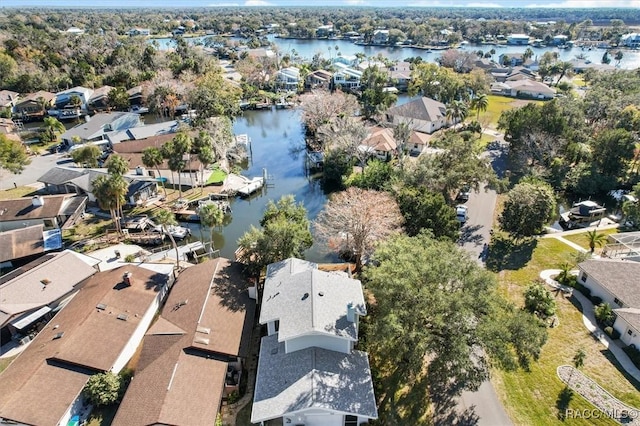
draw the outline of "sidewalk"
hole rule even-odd
[[[612,353],[622,368],[637,381],[640,382],[640,370],[635,366],[627,355],[612,339],[596,326],[596,322],[593,304],[586,296],[570,287],[561,285],[551,278],[561,272],[557,269],[550,270],[545,270],[540,273],[540,278],[544,280],[551,287],[562,290],[564,292],[571,292],[572,296],[576,298],[582,307],[583,321],[584,325],[599,342]]]

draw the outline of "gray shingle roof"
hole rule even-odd
[[[361,315],[367,315],[360,281],[350,278],[345,273],[319,271],[316,264],[295,258],[291,258],[268,266],[262,301],[260,323],[265,324],[278,319],[280,323],[278,335],[281,341],[308,333],[322,333],[357,340],[357,324],[346,320],[347,304],[351,302],[356,306],[356,312]]]
[[[86,170],[80,169],[74,169],[63,167],[57,167],[50,169],[41,176],[39,177],[37,181],[47,184],[56,185],[60,185],[65,183],[75,178],[84,174]]]
[[[612,293],[616,297],[624,302],[625,306],[636,308],[640,308],[640,276],[640,262],[621,260],[591,259],[579,264],[579,268],[583,271],[590,277]]]
[[[281,417],[285,414],[308,409],[320,409],[361,416],[373,419],[377,418],[377,410],[367,352],[353,351],[349,354],[342,353],[319,348],[309,348],[285,354],[284,343],[279,343],[277,334],[262,338],[251,419],[252,423]]]
[[[442,103],[427,97],[421,97],[421,98],[389,109],[387,113],[389,115],[434,122],[446,118],[446,106]]]
[[[634,308],[621,308],[619,309],[615,309],[613,310],[616,315],[624,319],[626,322],[640,332],[640,309]]]

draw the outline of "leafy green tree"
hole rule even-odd
[[[512,370],[539,357],[540,348],[546,340],[546,331],[533,316],[513,308],[497,294],[495,278],[462,252],[454,243],[436,240],[426,232],[413,237],[397,235],[380,244],[373,255],[374,261],[363,270],[363,281],[375,301],[370,307],[370,313],[363,322],[366,346],[379,387],[379,413],[381,424],[421,424],[429,408],[425,402],[429,400],[428,392],[441,396],[458,394],[465,389],[476,389],[489,375],[490,356],[493,365]],[[411,389],[408,393],[401,391]]]
[[[113,110],[120,111],[125,111],[130,107],[129,95],[124,87],[117,87],[110,90],[107,96],[107,103],[109,108]]]
[[[508,194],[504,206],[503,212],[499,218],[499,222],[502,229],[510,233],[517,238],[529,237],[540,233],[555,213],[556,202],[555,201],[555,195],[551,187],[545,183],[532,181],[534,182],[522,182],[515,186]]]
[[[552,293],[540,282],[534,282],[527,287],[524,293],[524,297],[525,309],[531,313],[535,314],[544,319],[554,315],[556,311],[556,302]]]
[[[640,183],[634,186],[632,194],[636,199],[636,201],[633,201],[629,200],[624,202],[622,207],[625,219],[632,228],[636,229],[640,228],[640,202],[638,201],[640,198]]]
[[[179,269],[180,261],[180,256],[178,248],[175,239],[169,230],[169,227],[178,225],[178,223],[173,212],[163,208],[155,210],[153,217],[154,221],[162,227],[163,231],[170,238],[173,248],[174,246],[176,257],[176,263],[175,267]]]
[[[424,186],[418,187],[404,187],[397,192],[396,199],[405,223],[404,227],[409,236],[415,236],[425,229],[430,230],[436,238],[446,239],[452,241],[456,241],[459,235],[460,223],[456,220],[455,211],[446,202],[442,194],[432,192]]]
[[[364,116],[368,119],[384,111],[396,102],[397,96],[393,93],[386,90],[388,79],[388,74],[374,65],[366,69],[363,73],[361,80],[362,93],[360,96],[360,102]]]
[[[304,258],[304,252],[314,243],[310,230],[310,224],[307,218],[307,212],[303,205],[295,203],[295,198],[291,195],[280,197],[277,203],[270,201],[260,222],[261,229],[252,226],[237,242],[241,252],[239,259],[246,267],[246,272],[252,276],[258,276],[266,265],[291,257]]]
[[[125,175],[129,170],[129,166],[128,162],[125,158],[120,155],[116,154],[111,154],[105,165],[107,169],[108,173],[118,175]]]
[[[155,147],[148,147],[143,150],[142,155],[142,161],[145,167],[151,168],[155,168],[156,171],[161,182],[164,193],[165,199],[167,196],[167,194],[164,180],[160,172],[159,166],[164,163],[164,159],[162,153],[160,149]]]
[[[360,172],[354,172],[346,179],[345,184],[347,186],[355,186],[364,189],[371,189],[379,191],[389,187],[394,171],[393,164],[375,159],[368,162],[367,167]]]
[[[621,177],[626,176],[628,164],[634,157],[634,150],[636,147],[636,140],[633,133],[621,128],[616,129],[606,129],[598,133],[595,138],[592,146],[594,163],[601,174],[608,176]]]
[[[44,117],[42,129],[43,127],[42,135],[41,139],[46,142],[50,142],[55,141],[57,137],[55,133],[62,133],[66,131],[65,125],[54,117]]]
[[[420,63],[412,70],[412,79],[409,88],[409,94],[414,95],[419,93],[425,96],[439,101],[443,103],[448,104],[455,100],[465,100],[469,98],[469,93],[465,78],[451,69],[439,66],[433,63]]]
[[[84,396],[93,404],[99,407],[115,404],[120,397],[121,381],[121,377],[111,372],[104,372],[106,373],[93,374],[88,380],[83,390]]]
[[[0,168],[7,170],[14,174],[19,174],[24,170],[25,166],[31,163],[31,161],[23,144],[15,140],[10,139],[0,133]]]
[[[196,124],[206,122],[207,118],[218,116],[232,116],[240,114],[240,103],[241,91],[229,81],[223,78],[222,73],[217,70],[208,72],[196,81],[195,87],[189,94],[190,106],[197,111],[197,116],[194,120]]]
[[[598,233],[596,229],[586,232],[585,237],[588,241],[591,253],[594,253],[596,246],[601,247],[606,243],[608,238],[606,234]]]
[[[190,135],[184,131],[180,131],[170,142],[163,145],[162,150],[164,158],[168,159],[168,164],[170,171],[178,173],[178,181],[179,197],[182,198],[182,191],[181,176],[187,165],[187,162],[184,157],[190,152],[192,144],[192,139]]]
[[[72,159],[75,163],[84,167],[93,168],[98,167],[98,161],[102,151],[98,146],[94,145],[86,145],[72,151],[70,155]]]

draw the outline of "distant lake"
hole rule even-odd
[[[435,62],[443,51],[428,51],[420,49],[400,47],[363,46],[347,40],[308,39],[287,39],[277,38],[272,35],[268,39],[275,43],[282,54],[290,54],[294,49],[299,56],[310,61],[317,52],[327,59],[333,58],[338,55],[347,56],[363,53],[368,57],[376,56],[380,54],[392,60],[403,60],[407,58],[421,56],[425,62]],[[593,63],[600,63],[606,49],[594,48],[590,50],[576,47],[569,49],[560,49],[553,47],[537,48],[530,46],[534,52],[534,57],[540,57],[547,51],[556,51],[560,60],[565,61],[575,59],[577,55],[582,54]],[[460,47],[460,50],[471,51],[481,50],[486,53],[493,48],[497,52],[492,59],[497,60],[499,55],[504,54],[523,53],[527,46],[507,46],[477,45],[468,44]],[[620,63],[620,69],[635,69],[640,67],[640,50],[623,50],[624,56]],[[158,42],[159,49],[164,50],[172,47],[173,39],[169,38],[152,39]],[[186,38],[189,43],[201,43],[205,37]],[[611,54],[612,64],[616,64]]]

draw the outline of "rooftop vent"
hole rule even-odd
[[[278,349],[279,348],[275,347],[271,349],[271,353],[272,355],[276,355],[278,353]]]
[[[99,310],[105,310],[106,308],[106,304],[102,303],[100,303],[96,305],[96,308]]]
[[[128,271],[126,271],[123,275],[123,283],[128,286],[131,286],[132,278],[132,273]]]
[[[118,319],[123,321],[127,321],[128,317],[128,315],[123,313],[122,313],[118,315],[117,318]]]
[[[45,278],[39,281],[44,285],[47,285],[51,283],[51,280],[47,278]]]
[[[209,340],[208,338],[200,337],[196,337],[194,340],[195,343],[203,344],[205,345],[209,345]]]
[[[198,326],[196,330],[198,332],[204,334],[210,334],[210,328],[199,326]]]
[[[355,317],[356,311],[355,306],[353,302],[349,302],[347,305],[347,320],[350,322],[355,322]]]
[[[325,296],[324,295],[324,292],[321,291],[317,294],[321,297]]]
[[[33,196],[32,199],[32,206],[35,207],[40,207],[44,205],[44,198],[41,196]]]
[[[56,334],[55,334],[52,339],[52,340],[56,340],[62,338],[64,334],[64,332],[60,332]]]

